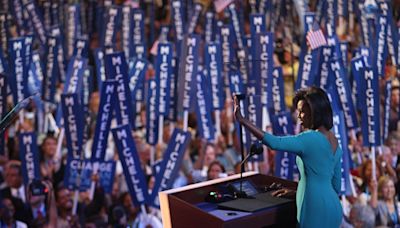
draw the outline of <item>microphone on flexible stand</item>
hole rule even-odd
[[[0,125],[0,134],[4,132],[7,128],[13,121],[18,115],[21,110],[27,107],[30,102],[36,94],[35,94],[28,97],[17,103],[11,111],[10,110],[2,120],[1,118]]]
[[[239,198],[246,198],[248,197],[246,193],[242,191],[242,186],[244,167],[245,162],[250,158],[255,155],[259,155],[263,153],[263,147],[260,141],[255,141],[250,147],[250,151],[246,157],[241,161],[240,166],[241,164],[240,182],[240,187],[238,195]]]

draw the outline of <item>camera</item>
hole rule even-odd
[[[36,179],[32,181],[29,187],[29,189],[32,195],[35,196],[39,196],[46,195],[48,191],[47,187],[43,184],[41,180]]]

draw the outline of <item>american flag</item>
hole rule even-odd
[[[327,44],[325,37],[321,29],[319,28],[315,29],[317,30],[312,29],[307,33],[306,37],[308,45],[310,46],[312,50]]]

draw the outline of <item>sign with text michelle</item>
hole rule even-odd
[[[331,82],[334,89],[335,87],[335,94],[334,96],[338,97],[345,117],[346,125],[348,129],[352,129],[357,128],[358,124],[356,113],[354,105],[352,98],[352,93],[349,80],[345,73],[343,63],[338,58],[334,58],[334,59],[330,61],[330,69],[332,73]]]
[[[331,102],[333,118],[333,124],[332,131],[335,135],[338,140],[338,146],[340,146],[343,152],[341,160],[341,174],[342,172],[341,179],[341,194],[347,195],[351,195],[350,176],[350,171],[351,161],[348,146],[348,140],[345,122],[343,113],[340,109],[340,105],[337,97],[333,96],[332,89],[327,90],[327,94]]]
[[[184,154],[187,146],[191,138],[191,134],[179,129],[175,129],[171,137],[171,139],[166,150],[162,161],[160,165],[160,170],[157,174],[155,178],[155,183],[148,203],[153,206],[159,208],[158,192],[169,189],[171,188],[177,176],[182,163]]]
[[[198,129],[200,136],[208,141],[214,141],[215,137],[215,131],[214,124],[212,118],[211,100],[210,96],[211,92],[205,78],[203,74],[199,72],[196,77],[195,97],[196,101],[196,110],[198,126]]]
[[[148,191],[145,176],[140,164],[140,160],[138,154],[132,135],[131,129],[129,125],[122,125],[122,126],[112,129],[113,136],[115,141],[119,156],[123,169],[125,177],[132,200],[135,206],[139,206],[145,203],[148,199]]]
[[[155,81],[157,85],[157,89],[158,105],[158,115],[162,115],[164,116],[168,115],[169,111],[170,89],[171,80],[170,76],[172,73],[172,57],[173,51],[171,43],[160,43],[158,46],[158,52],[156,62],[156,74]]]
[[[66,78],[66,80],[63,93],[76,93],[79,95],[81,94],[82,88],[84,71],[86,68],[88,61],[87,59],[73,56],[70,60],[68,67]]]
[[[55,98],[56,86],[58,74],[58,64],[57,57],[59,45],[58,46],[58,41],[57,37],[53,36],[47,36],[47,40],[46,61],[44,77],[42,83],[42,98],[43,100],[48,102],[55,103]]]
[[[61,102],[64,120],[65,133],[67,144],[68,153],[72,155],[73,158],[79,158],[82,151],[83,132],[84,126],[84,114],[77,94],[61,94]]]
[[[29,15],[33,25],[36,36],[39,38],[41,45],[45,45],[46,43],[46,30],[43,21],[43,17],[39,11],[35,2],[37,1],[29,1],[28,3],[24,5],[25,10],[27,11]]]
[[[34,132],[28,132],[24,133],[19,133],[19,145],[20,153],[19,153],[21,161],[23,178],[26,187],[32,180],[41,178],[40,177],[39,157],[38,150],[36,136]]]
[[[105,57],[105,67],[106,75],[108,79],[114,79],[118,82],[116,90],[115,89],[116,98],[115,102],[117,102],[115,107],[117,111],[116,112],[117,122],[122,125],[129,124],[134,127],[134,117],[132,105],[132,100],[130,91],[129,87],[128,68],[124,53],[122,52],[114,52],[116,53],[106,54]]]
[[[379,79],[377,73],[369,67],[365,67],[360,82],[360,92],[361,118],[361,127],[363,138],[363,146],[379,146],[381,143],[380,120],[380,102],[379,83]]]
[[[224,83],[222,76],[223,71],[222,54],[222,45],[217,42],[212,42],[205,45],[205,65],[207,73],[209,84],[211,85],[212,99],[212,106],[213,110],[219,110],[223,109],[224,103],[223,99],[224,95],[223,91]]]
[[[107,80],[103,83],[100,98],[100,102],[98,114],[96,124],[92,149],[92,160],[95,161],[104,160],[107,143],[108,136],[114,108],[115,104],[115,93],[117,86],[117,82],[114,80]]]
[[[146,142],[151,145],[156,145],[158,140],[158,130],[159,116],[157,112],[159,105],[159,97],[155,96],[157,95],[156,90],[157,92],[157,84],[154,79],[149,79],[147,85],[148,83],[147,90],[146,115]]]
[[[267,32],[261,32],[256,35],[252,40],[252,45],[253,55],[255,59],[252,62],[252,68],[253,72],[252,77],[249,78],[249,83],[251,82],[256,83],[256,95],[262,95],[262,99],[261,101],[263,106],[267,106],[272,107],[272,88],[273,56],[273,48],[274,40],[273,33]]]
[[[295,163],[296,156],[292,153],[285,151],[278,151],[275,155],[275,168],[274,175],[281,178],[289,180],[293,180],[298,179],[298,174],[297,167]],[[274,134],[283,136],[286,135],[293,135],[294,133],[292,117],[290,112],[281,112],[281,113],[274,115],[272,121],[273,130]]]
[[[9,48],[8,46],[9,55],[10,71],[11,77],[9,77],[10,81],[10,88],[12,92],[15,105],[19,101],[24,100],[27,88],[25,88],[26,82],[25,75],[27,75],[27,67],[25,63],[26,56],[25,51],[26,50],[25,37],[9,39]]]
[[[188,35],[184,46],[182,50],[181,55],[179,66],[180,66],[178,80],[179,80],[179,84],[178,88],[183,88],[178,91],[179,94],[178,99],[178,112],[183,110],[188,111],[191,106],[191,90],[193,87],[193,82],[197,73],[198,63],[199,59],[198,54],[200,43],[200,36],[193,34]]]

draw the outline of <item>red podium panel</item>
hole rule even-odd
[[[297,186],[297,183],[271,176],[262,175],[255,172],[247,172],[243,174],[243,183],[249,182],[260,192],[252,199],[232,199],[227,202],[221,203],[216,203],[206,202],[205,199],[212,191],[220,192],[221,188],[225,188],[231,184],[240,183],[240,174],[186,186],[161,192],[159,194],[162,217],[164,227],[182,228],[193,227],[211,228],[218,227],[245,227],[249,228],[258,227],[296,227],[296,207],[294,198],[288,199],[273,197],[267,192],[263,192],[263,189],[273,183],[280,183],[283,187],[295,190]],[[227,207],[233,204],[233,208]]]

